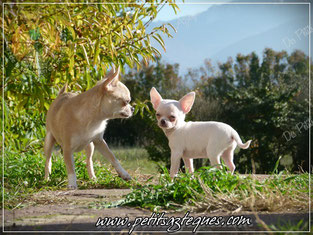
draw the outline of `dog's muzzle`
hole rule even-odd
[[[132,116],[134,112],[134,107],[130,106],[132,107],[128,108],[130,109],[125,112],[121,112],[120,115],[124,118],[128,118]]]
[[[168,127],[167,123],[163,118],[160,122],[161,127],[167,128]]]

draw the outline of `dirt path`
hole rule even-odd
[[[23,208],[14,210],[5,210],[4,219],[5,231],[29,231],[33,230],[40,231],[78,231],[82,230],[87,231],[94,231],[105,230],[107,231],[120,230],[129,231],[133,224],[116,227],[100,227],[96,228],[95,224],[99,218],[109,217],[113,218],[118,217],[128,217],[129,221],[133,221],[137,217],[151,217],[151,212],[147,210],[127,207],[114,207],[108,208],[108,204],[121,200],[122,196],[132,191],[129,189],[93,189],[89,190],[57,191],[42,192],[35,194],[24,203],[28,206]],[[267,224],[279,224],[286,223],[297,224],[300,220],[309,221],[309,213],[267,214],[269,213],[262,213],[258,215]],[[242,213],[232,215],[239,217],[242,215],[252,223],[239,226],[215,226],[199,227],[198,230],[242,230],[265,230],[259,226],[254,214]],[[211,214],[190,213],[193,216],[222,216],[224,221],[228,221],[231,215],[224,212],[218,212]],[[156,226],[152,227],[142,226],[136,226],[135,231],[150,230],[166,231],[169,226]],[[183,217],[186,211],[165,214],[165,216],[178,216]],[[187,227],[181,229],[191,231],[195,225]]]

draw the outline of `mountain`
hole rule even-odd
[[[238,52],[238,48],[240,48],[240,54],[248,54],[253,51],[257,53],[258,55],[262,55],[264,48],[272,48],[276,50],[285,50],[290,53],[295,50],[301,50],[308,55],[309,53],[309,37],[304,33],[308,28],[304,22],[303,18],[299,18],[299,19],[288,22],[272,28],[261,33],[247,37],[236,42],[222,49],[216,53],[211,57],[212,61],[224,61],[230,56],[235,56]],[[298,32],[298,34],[295,33]]]
[[[229,56],[235,57],[237,53],[248,54],[255,50],[261,57],[263,49],[267,47],[277,50],[285,50],[289,53],[296,49],[302,50],[308,54],[308,5],[288,4],[284,5],[262,4],[257,5],[253,4],[228,4],[222,5],[213,5],[206,11],[194,16],[185,16],[169,22],[177,29],[177,33],[173,33],[174,38],[170,38],[164,37],[166,48],[166,52],[162,52],[162,49],[155,43],[162,53],[164,61],[171,63],[180,63],[180,73],[184,74],[188,68],[196,68],[202,65],[205,59],[211,59],[213,63],[222,62],[226,60]],[[154,27],[166,22],[155,22],[150,26]]]

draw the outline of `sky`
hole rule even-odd
[[[224,3],[239,2],[311,2],[311,4],[313,4],[313,0],[300,0],[302,1],[292,0],[261,0],[257,1],[253,0],[236,0],[238,1],[230,0],[195,0],[185,0],[184,2],[182,1],[176,1],[176,4],[179,6],[180,10],[177,15],[175,14],[172,8],[168,5],[164,6],[162,10],[160,12],[155,20],[156,21],[168,21],[179,18],[179,17],[188,16],[193,16],[200,13],[205,11],[212,6],[212,4],[220,3],[220,4]]]
[[[168,5],[164,6],[160,12],[155,20],[156,21],[168,21],[179,18],[179,17],[188,16],[192,16],[200,13],[205,11],[210,7],[212,6],[209,1],[205,0],[193,1],[188,0],[190,1],[185,1],[183,4],[181,1],[177,1],[177,5],[178,5],[180,9],[178,13],[179,14],[175,14],[171,6]]]
[[[164,37],[166,51],[161,50],[157,43],[155,44],[161,52],[163,60],[170,63],[179,63],[180,67],[180,71],[183,75],[190,68],[197,68],[202,65],[205,59],[209,59],[215,63],[226,61],[230,55],[233,59],[239,53],[248,54],[254,51],[261,57],[265,48],[271,48],[277,51],[286,50],[289,54],[298,49],[308,54],[308,11],[308,4],[237,4],[224,0],[223,3],[232,3],[227,5],[219,4],[211,4],[215,2],[202,1],[198,0],[196,5],[194,2],[186,1],[187,2],[179,5],[180,11],[176,16],[172,8],[166,5],[160,12],[158,18],[154,21],[156,26],[161,23],[170,21],[177,30],[173,38]],[[273,3],[273,0],[258,0],[258,2],[262,1]],[[303,32],[299,37],[298,33],[299,31]],[[249,0],[249,2],[256,3],[256,1]]]

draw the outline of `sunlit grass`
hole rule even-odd
[[[293,175],[286,172],[271,175],[264,180],[260,180],[249,175],[245,176],[237,174],[232,175],[225,170],[219,170],[209,167],[203,167],[192,176],[188,174],[181,173],[172,182],[167,171],[164,167],[164,173],[160,176],[158,184],[150,184],[134,190],[127,195],[123,204],[145,208],[155,211],[167,209],[170,210],[185,209],[204,212],[211,212],[218,211],[233,212],[248,211],[252,212],[259,211],[275,212],[298,211],[309,211],[309,174],[306,173],[297,175]]]
[[[147,151],[143,148],[135,147],[114,147],[110,149],[112,150],[112,151],[116,157],[121,163],[124,169],[133,172],[144,174],[157,174],[158,172],[158,165],[154,162],[150,160],[149,160]],[[94,159],[99,161],[107,165],[111,165],[110,164],[103,156],[96,152],[94,158]]]
[[[62,155],[59,153],[54,153],[52,159],[52,170],[49,181],[44,180],[45,157],[41,154],[34,154],[30,152],[20,153],[19,154],[13,151],[5,151],[4,170],[5,208],[13,208],[22,205],[24,198],[28,197],[33,193],[43,190],[67,190],[67,176]],[[114,169],[110,166],[104,165],[98,161],[94,161],[94,168],[97,179],[95,180],[90,180],[88,176],[84,154],[78,153],[75,157],[75,168],[77,176],[78,188],[80,189],[93,188],[127,188],[135,186],[138,184],[136,180],[126,181],[118,177]]]
[[[226,169],[220,170],[209,167],[204,167],[195,172],[194,176],[188,174],[180,173],[172,182],[166,168],[157,165],[148,159],[146,151],[138,148],[120,148],[113,151],[125,169],[129,171],[133,177],[133,181],[125,181],[118,176],[112,166],[97,155],[95,157],[94,166],[97,179],[93,181],[89,179],[87,172],[84,153],[76,154],[75,161],[78,185],[78,189],[111,188],[129,188],[133,190],[125,198],[113,205],[125,205],[146,208],[154,211],[175,209],[208,212],[221,211],[232,212],[249,211],[254,212],[265,211],[269,212],[308,211],[309,189],[309,174],[305,173],[294,175],[285,171],[278,173],[276,169],[278,164],[274,167],[273,174],[262,180],[256,178],[251,175],[230,174]],[[57,190],[67,190],[67,177],[62,155],[58,152],[53,155],[51,181],[44,181],[44,166],[45,160],[43,155],[26,152],[18,154],[12,151],[6,151],[4,167],[5,208],[15,208],[22,207],[24,199],[30,197],[34,193],[44,190],[52,191]],[[157,172],[162,167],[162,174]],[[106,207],[110,205],[102,205]]]

